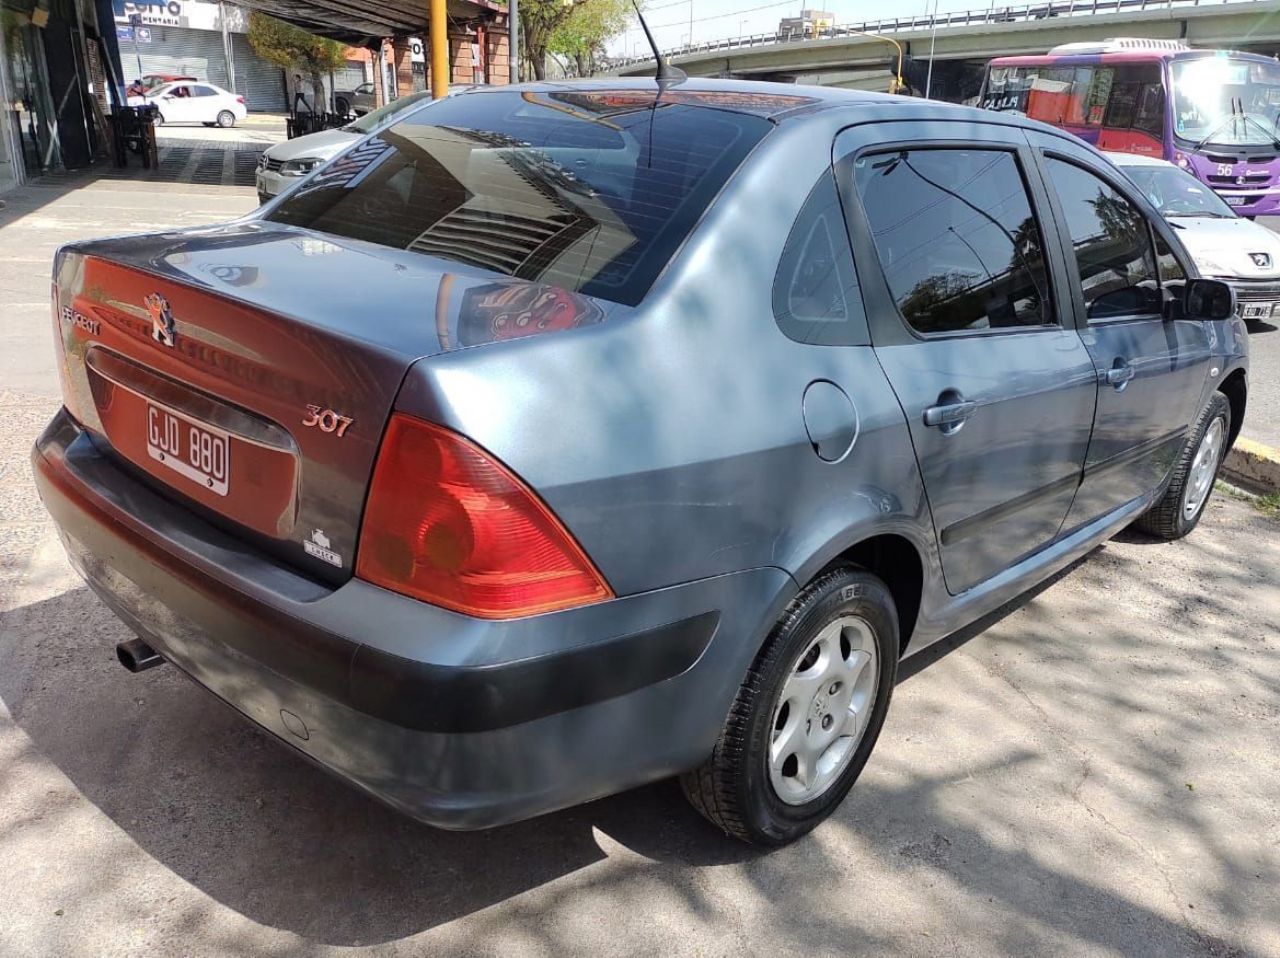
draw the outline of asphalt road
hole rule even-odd
[[[1280,956],[1280,647],[1280,523],[1245,501],[1217,495],[1196,535],[1172,545],[1122,536],[973,630],[907,664],[882,739],[862,779],[833,820],[793,847],[764,855],[726,840],[693,813],[669,783],[480,835],[443,833],[411,822],[318,771],[165,667],[134,677],[115,664],[112,648],[127,632],[71,574],[32,488],[25,454],[58,401],[48,330],[48,258],[59,240],[135,228],[212,221],[253,207],[251,190],[105,183],[12,195],[0,219],[0,414],[0,812],[0,956],[32,956],[518,956],[969,955]]]

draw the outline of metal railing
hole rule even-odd
[[[1176,0],[1060,0],[1060,2],[1037,3],[1013,6],[990,6],[985,9],[906,17],[887,18],[809,31],[772,32],[685,45],[662,51],[669,57],[747,49],[764,46],[807,43],[842,38],[855,38],[858,34],[875,33],[884,34],[968,26],[990,25],[1043,20],[1053,18],[1229,5],[1270,5],[1267,0]],[[653,63],[653,56],[630,56],[611,61],[608,69],[620,69],[636,64]]]

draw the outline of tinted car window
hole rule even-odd
[[[1105,181],[1091,173],[1066,161],[1050,158],[1048,164],[1049,174],[1061,202],[1071,237],[1087,312],[1090,320],[1160,312],[1160,297],[1150,231],[1145,217],[1132,203]]]
[[[856,161],[857,185],[890,290],[905,320],[915,331],[926,334],[1043,325],[1054,323],[1041,231],[1033,214],[1020,165],[1012,152],[977,149],[924,149],[863,156]]]
[[[1162,238],[1157,234],[1156,239],[1156,248],[1159,276],[1161,283],[1179,282],[1186,279],[1186,272],[1172,250]]]
[[[802,342],[826,345],[846,345],[865,341],[865,327],[863,309],[842,209],[832,172],[827,172],[814,187],[793,226],[781,256],[773,290],[774,313],[779,326],[788,337]]]
[[[446,98],[412,113],[354,149],[297,189],[267,217],[272,220],[457,261],[630,305],[637,304],[724,183],[771,127],[769,120],[741,113],[658,100],[648,91],[489,92]]]

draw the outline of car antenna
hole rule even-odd
[[[639,6],[638,0],[632,0],[632,4],[646,38],[653,52],[657,66],[655,77],[661,90],[665,90],[667,86],[675,85],[688,79],[687,74],[677,67],[673,67],[664,57],[660,51]]]

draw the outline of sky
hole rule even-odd
[[[776,31],[780,18],[799,15],[801,8],[825,10],[835,15],[837,24],[863,22],[885,16],[887,11],[900,16],[924,14],[936,0],[828,0],[824,3],[803,3],[798,0],[648,0],[641,5],[659,46],[664,50],[681,46],[689,40],[691,15],[694,43]],[[610,43],[607,48],[612,56],[633,55],[647,51],[647,44],[634,16],[629,29]],[[990,0],[937,0],[940,10],[986,9]]]

